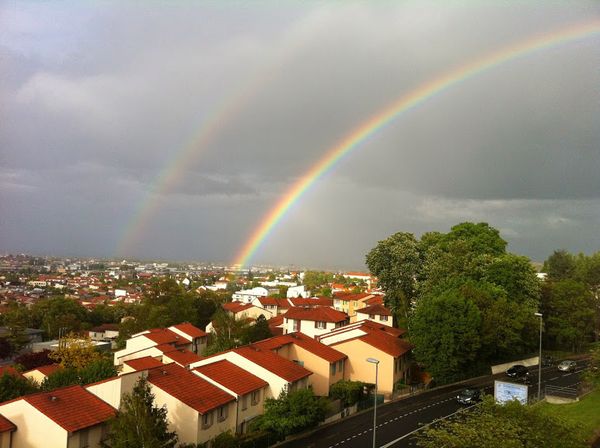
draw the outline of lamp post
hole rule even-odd
[[[539,351],[538,374],[538,385],[537,398],[539,402],[541,398],[541,379],[542,357],[542,334],[543,318],[543,314],[536,312],[534,316],[539,317]]]
[[[367,358],[367,362],[374,364],[376,368],[375,377],[375,382],[374,401],[373,424],[373,439],[372,448],[376,448],[376,423],[377,401],[377,397],[378,375],[378,368],[379,360],[372,358]]]

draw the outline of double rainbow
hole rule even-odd
[[[421,85],[400,98],[362,124],[342,139],[333,147],[295,183],[289,188],[273,208],[267,213],[239,252],[233,264],[246,267],[254,255],[292,206],[297,203],[315,182],[333,170],[340,161],[358,147],[369,137],[406,112],[448,89],[485,71],[520,57],[548,48],[598,34],[600,30],[600,20],[595,20],[525,40],[503,48],[445,73]]]

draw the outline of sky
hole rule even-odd
[[[281,196],[337,143],[372,116],[424,82],[510,44],[600,18],[600,3],[593,1],[486,2],[219,1],[3,1],[0,6],[0,251],[52,255],[231,262]],[[399,117],[371,137],[314,184],[267,236],[251,262],[333,269],[364,268],[365,255],[377,242],[396,232],[448,231],[452,225],[465,221],[486,222],[499,230],[512,251],[542,262],[556,249],[590,253],[600,250],[600,34],[594,35],[519,57],[458,84]]]

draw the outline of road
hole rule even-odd
[[[506,377],[500,376],[490,376],[477,381],[433,390],[401,400],[378,406],[376,438],[378,448],[400,448],[414,446],[414,432],[437,419],[443,418],[462,411],[465,407],[457,403],[455,399],[457,392],[469,386],[485,389],[485,393],[493,393],[493,385],[494,379],[511,381]],[[321,428],[305,437],[291,441],[283,445],[284,448],[360,448],[372,446],[373,412],[365,412],[342,420],[338,423]],[[586,362],[579,362],[576,372],[567,373],[561,372],[554,366],[542,369],[542,391],[546,385],[569,387],[578,385],[580,381],[580,374],[586,367]],[[537,368],[531,368],[530,392],[534,397],[537,392]]]

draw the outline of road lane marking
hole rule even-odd
[[[380,447],[381,448],[387,448],[393,445],[411,435],[435,423],[448,418],[454,415],[467,410],[477,405],[472,405],[465,408],[460,409],[450,414],[435,420],[427,424],[423,425],[416,429]]]

